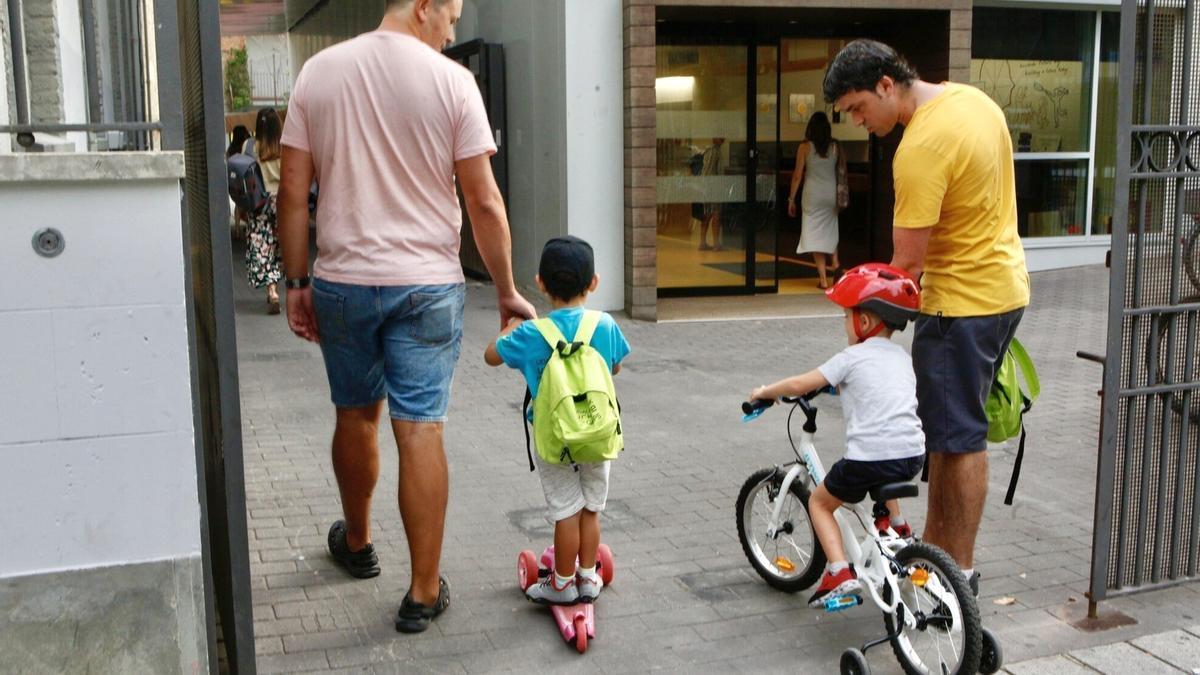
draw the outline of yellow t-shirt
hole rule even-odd
[[[893,161],[895,197],[894,228],[920,229],[932,227],[922,278],[922,313],[949,316],[984,316],[1004,313],[1028,305],[1030,296],[1029,278],[1018,232],[1012,143],[1002,110],[989,98],[975,87],[946,82],[944,92],[917,108],[906,129]]]

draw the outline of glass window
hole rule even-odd
[[[1055,160],[1021,161],[1016,163],[1016,182],[1019,234],[1023,237],[1071,236],[1084,234],[1086,225],[1087,159],[1073,160]]]
[[[971,83],[985,92],[1004,110],[1016,152],[1088,152],[1095,21],[1095,12],[975,8],[973,16]]]

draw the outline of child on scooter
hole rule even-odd
[[[855,570],[846,561],[840,530],[832,513],[844,503],[860,503],[872,487],[885,483],[909,481],[921,471],[924,459],[924,436],[917,412],[916,385],[911,356],[899,345],[890,340],[891,334],[916,317],[920,304],[919,287],[906,271],[885,264],[869,263],[850,269],[825,294],[845,310],[844,326],[849,346],[814,370],[751,391],[751,400],[774,400],[784,396],[800,396],[830,385],[838,388],[844,412],[847,450],[845,457],[836,462],[809,498],[808,511],[828,564],[808,605],[820,608],[828,598],[857,593],[862,588]],[[891,528],[901,537],[911,537],[911,529],[900,514],[898,500],[887,502]],[[882,530],[889,523],[877,523]]]
[[[538,453],[534,452],[551,522],[555,523],[555,570],[525,592],[534,603],[566,605],[594,601],[604,586],[596,566],[600,535],[599,515],[605,506],[609,484],[610,462],[567,464],[549,464]],[[593,250],[586,241],[572,236],[551,238],[544,246],[536,282],[554,307],[548,317],[564,336],[575,336],[585,314],[584,304],[589,294],[597,288],[598,278],[594,272]],[[550,346],[533,322],[512,319],[485,352],[485,362],[493,367],[505,364],[522,372],[532,396],[536,398],[543,370],[552,353]],[[598,323],[589,343],[604,359],[613,375],[619,372],[621,361],[631,352],[627,341],[611,316],[601,311]]]

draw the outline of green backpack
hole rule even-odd
[[[985,403],[988,426],[987,441],[999,444],[1019,435],[1020,439],[1008,490],[1005,499],[1005,505],[1011,505],[1019,475],[1025,447],[1026,433],[1023,424],[1023,415],[1029,411],[1040,392],[1040,384],[1036,370],[1031,359],[1022,344],[1014,337],[1011,341]],[[1020,378],[1024,379],[1027,390],[1022,389]]]
[[[534,436],[539,456],[549,464],[597,463],[616,458],[624,446],[617,399],[610,369],[605,358],[589,344],[602,316],[599,311],[585,311],[573,341],[568,343],[555,323],[549,318],[535,319],[533,323],[551,348],[551,355],[541,375],[538,394],[533,401],[533,418]],[[535,468],[529,446],[529,433],[526,425],[526,439],[531,471]],[[523,411],[524,420],[531,397],[527,389]]]

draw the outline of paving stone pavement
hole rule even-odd
[[[753,573],[738,544],[733,505],[742,483],[751,472],[789,459],[783,415],[771,411],[752,424],[742,424],[738,404],[754,385],[811,368],[845,345],[840,319],[653,324],[617,317],[634,350],[616,381],[623,405],[628,447],[613,469],[609,509],[603,518],[603,538],[616,553],[616,579],[597,604],[598,635],[584,657],[562,643],[547,611],[526,602],[515,585],[515,556],[523,548],[541,549],[551,537],[538,480],[528,472],[519,415],[522,388],[516,372],[485,367],[481,354],[499,326],[491,287],[469,284],[464,341],[446,434],[452,484],[442,567],[452,585],[452,606],[425,635],[396,634],[391,619],[408,585],[407,550],[395,501],[397,461],[389,430],[381,430],[382,474],[375,504],[373,536],[384,572],[375,580],[353,581],[332,565],[325,550],[325,530],[341,513],[328,451],[334,416],[318,348],[291,336],[282,317],[265,315],[265,299],[235,278],[250,551],[258,664],[261,671],[433,672],[572,671],[836,672],[840,651],[883,634],[881,617],[863,608],[832,616],[804,608],[805,593],[793,596],[771,590]],[[1200,585],[1191,584],[1105,603],[1138,619],[1136,625],[1098,633],[1081,633],[1066,622],[1086,608],[1098,424],[1100,367],[1075,357],[1076,349],[1103,352],[1108,277],[1103,267],[1089,267],[1033,274],[1033,301],[1018,331],[1041,371],[1043,393],[1030,417],[1026,460],[1014,507],[1001,504],[1014,456],[1010,449],[993,450],[990,492],[977,552],[985,624],[999,636],[1010,664],[1085,649],[1195,624],[1200,618]],[[824,401],[818,443],[827,464],[840,456],[841,412],[835,399]],[[875,673],[900,672],[885,646],[868,654]],[[919,528],[924,516],[924,497],[907,501],[907,513]]]
[[[1111,644],[1075,650],[1068,653],[1019,662],[1006,667],[1005,671],[1011,675],[1085,675],[1099,673],[1107,675],[1121,675],[1127,673],[1177,675],[1181,673],[1200,675],[1200,624],[1188,628],[1169,631]]]

